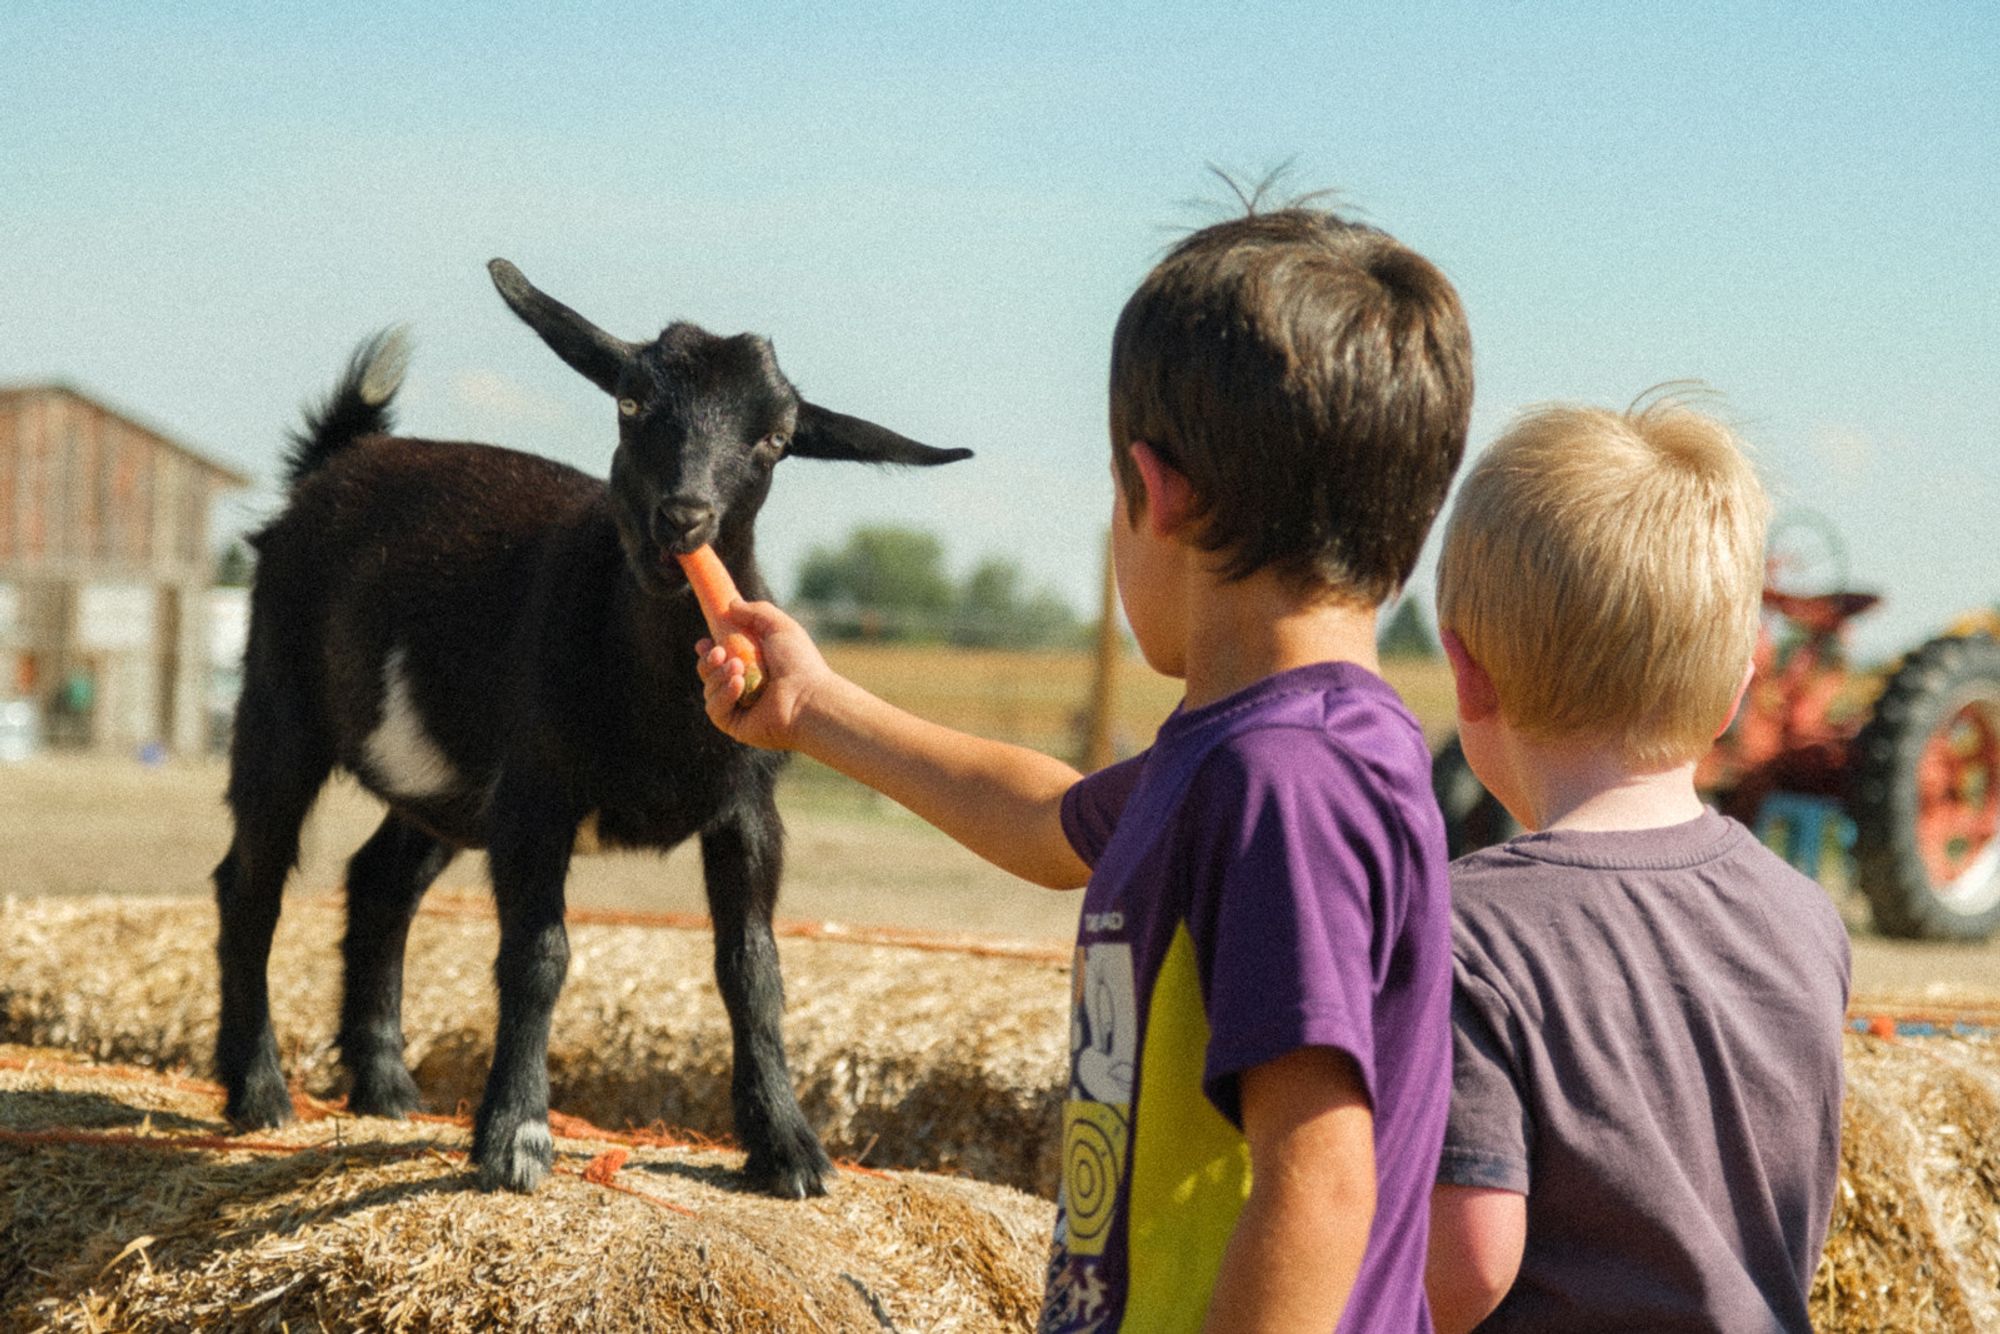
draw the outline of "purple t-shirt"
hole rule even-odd
[[[1323,663],[1279,674],[1219,702],[1169,717],[1150,751],[1079,782],[1063,802],[1064,830],[1093,873],[1084,899],[1073,978],[1072,1074],[1064,1119],[1062,1194],[1041,1329],[1052,1332],[1198,1329],[1251,1178],[1248,1149],[1240,1129],[1238,1080],[1243,1072],[1305,1046],[1344,1051],[1359,1069],[1373,1106],[1378,1203],[1361,1269],[1339,1329],[1412,1333],[1431,1329],[1422,1287],[1429,1209],[1449,1090],[1449,904],[1442,823],[1429,786],[1429,754],[1418,726],[1383,680],[1352,664]]]
[[[1455,1080],[1440,1181],[1526,1194],[1527,1239],[1517,1282],[1480,1331],[1810,1331],[1806,1297],[1826,1233],[1838,1171],[1849,950],[1845,930],[1825,891],[1764,848],[1744,827],[1711,811],[1683,825],[1637,831],[1534,833],[1470,855],[1453,864]]]

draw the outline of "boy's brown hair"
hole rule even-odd
[[[1464,451],[1472,396],[1471,341],[1456,292],[1436,267],[1386,234],[1321,209],[1293,206],[1212,225],[1181,241],[1149,274],[1126,304],[1113,335],[1109,415],[1115,467],[1135,518],[1144,495],[1129,448],[1142,440],[1189,478],[1201,509],[1194,540],[1218,556],[1224,577],[1241,578],[1267,567],[1328,598],[1379,605],[1406,582]]]
[[[1638,767],[1669,767],[1697,757],[1711,745],[1736,697],[1757,636],[1769,500],[1727,426],[1671,397],[1621,413],[1569,404],[1535,409],[1518,418],[1470,469],[1448,521],[1438,575],[1439,625],[1455,633],[1495,686],[1503,719],[1536,740],[1607,739],[1617,743],[1626,762]]]

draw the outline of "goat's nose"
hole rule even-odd
[[[716,514],[714,506],[703,502],[677,499],[670,499],[661,503],[655,512],[653,523],[653,536],[660,545],[674,551],[684,552],[692,550],[713,538]]]

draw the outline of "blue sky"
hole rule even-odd
[[[603,471],[615,431],[612,407],[504,311],[482,268],[496,254],[616,333],[642,339],[673,318],[772,335],[788,373],[811,396],[939,445],[975,448],[975,461],[924,474],[787,463],[761,525],[765,566],[784,591],[802,553],[864,521],[908,521],[944,535],[955,568],[1006,554],[1084,607],[1092,600],[1109,497],[1103,420],[1106,347],[1119,304],[1177,230],[1212,218],[1207,162],[1253,173],[1291,158],[1298,187],[1336,186],[1354,210],[1430,255],[1461,289],[1477,345],[1476,447],[1524,405],[1561,397],[1618,405],[1665,379],[1705,379],[1751,446],[1781,506],[1824,512],[1847,541],[1854,583],[1891,594],[1860,637],[1865,651],[1891,651],[2000,589],[2000,6],[1379,4],[607,5],[187,4],[176,8],[15,0],[0,91],[0,381],[72,380],[250,473],[271,474],[283,432],[369,330],[408,320],[418,343],[401,416],[411,433],[496,440]],[[225,527],[252,524],[277,501],[267,487],[225,506]]]

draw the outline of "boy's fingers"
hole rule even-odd
[[[740,740],[746,711],[743,707],[748,663],[717,643],[712,635],[697,641],[697,672],[704,688],[704,709],[717,728]],[[746,633],[758,642],[782,631],[800,629],[795,621],[770,602],[738,602],[727,608],[715,618],[714,627],[719,634],[724,629]]]
[[[737,711],[737,703],[743,691],[742,676],[739,671],[734,673],[720,672],[705,679],[704,696],[705,708],[712,722],[726,732],[732,730],[729,725]]]
[[[725,610],[720,619],[734,628],[748,632],[759,639],[796,624],[789,616],[772,603],[739,601]]]
[[[746,673],[748,665],[743,660],[732,655],[727,650],[708,641],[702,641],[702,650],[696,664],[697,673],[704,682],[720,681],[732,674],[740,678]]]

